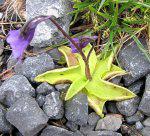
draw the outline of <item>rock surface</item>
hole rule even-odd
[[[6,111],[6,110],[1,104],[0,106],[0,133],[1,131],[4,135],[4,133],[9,133],[11,131],[12,127],[8,121],[7,121],[5,117]]]
[[[54,91],[56,91],[56,89],[51,85],[46,82],[45,82],[41,84],[36,88],[36,93],[38,94],[47,95]]]
[[[68,120],[73,122],[79,125],[86,125],[88,120],[88,104],[87,97],[86,95],[82,93],[78,93],[77,95],[73,97],[74,98],[66,102],[65,109],[65,115]]]
[[[140,50],[135,42],[131,41],[129,43],[125,44],[121,51],[120,50],[118,59],[120,63],[120,64],[125,70],[130,72],[131,74],[124,76],[125,85],[127,86],[131,84],[137,80],[143,77],[150,72],[150,63],[143,53]],[[140,39],[141,43],[146,46],[146,40],[144,39]]]
[[[143,124],[139,121],[135,123],[135,128],[138,130],[140,130],[144,128]]]
[[[66,92],[68,89],[70,85],[71,84],[59,84],[55,85],[55,88],[60,92]]]
[[[96,130],[105,130],[112,131],[116,131],[121,127],[122,121],[122,116],[121,116],[118,114],[111,114],[113,115],[108,115],[102,119],[99,120],[95,129]]]
[[[32,81],[34,81],[34,78],[40,74],[41,74],[49,70],[54,69],[55,66],[52,58],[46,53],[42,53],[42,54],[32,57],[28,57],[24,60],[23,64],[21,64],[17,66],[16,65],[15,72],[22,74]]]
[[[129,90],[136,94],[140,93],[140,92],[142,89],[143,81],[138,81],[132,84],[128,87]]]
[[[44,113],[39,107],[35,99],[28,95],[24,95],[19,99],[9,108],[7,113],[6,114],[6,119],[19,130],[22,134],[22,135],[27,136],[33,136],[38,133],[41,129],[43,129],[46,124],[47,124],[48,118]]]
[[[128,100],[121,101],[116,103],[116,105],[120,113],[126,116],[131,116],[137,111],[140,100],[140,98],[138,97],[133,98]]]
[[[135,114],[129,117],[126,117],[126,120],[128,124],[133,124],[139,121],[142,121],[144,119],[144,115],[139,111],[138,110]]]
[[[139,106],[139,110],[143,112],[145,115],[150,116],[150,74],[147,76],[145,88],[145,92],[144,93],[141,101]]]
[[[150,127],[150,117],[149,117],[143,121],[143,125],[149,127]]]
[[[101,117],[94,112],[93,112],[89,114],[88,119],[88,124],[92,126],[96,126],[96,125],[100,118]]]
[[[66,32],[68,32],[71,19],[71,17],[66,14],[72,10],[70,1],[66,0],[56,0],[58,1],[52,0],[26,0],[26,6],[27,16],[27,20],[31,19],[34,17],[41,15],[46,15],[50,16],[51,15],[55,16],[57,21],[62,27]],[[60,42],[62,40],[62,36],[54,25],[49,20],[46,21],[39,24],[36,30],[35,35],[32,42],[31,43],[32,46],[39,47],[43,47],[48,46],[52,44],[56,44]]]
[[[110,131],[92,131],[86,136],[123,136],[121,134],[116,132]]]
[[[66,125],[72,132],[73,130],[73,132],[78,130],[78,125],[73,122],[69,121],[66,123]]]
[[[42,107],[43,106],[45,102],[46,96],[39,94],[36,96],[36,100],[39,106]]]
[[[22,75],[15,75],[13,76],[7,80],[3,82],[3,83],[0,87],[0,101],[9,107],[10,106],[19,98],[23,95],[26,94],[28,94],[32,96],[35,96],[35,91],[33,87],[31,85],[27,79],[27,78]]]
[[[43,131],[40,136],[73,136],[73,132],[67,130],[63,128],[58,127],[49,125],[49,126],[46,127]]]
[[[63,102],[60,98],[60,93],[56,91],[55,92],[51,92],[50,94],[46,96],[45,102],[43,106],[43,109],[47,116],[51,119],[61,119],[63,117],[64,113],[64,109]]]
[[[149,136],[150,132],[150,127],[144,127],[141,132],[142,132],[142,135],[145,136]]]

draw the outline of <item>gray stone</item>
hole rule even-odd
[[[74,132],[72,136],[85,136],[79,131],[75,131],[77,132]]]
[[[80,128],[80,132],[84,134],[84,135],[88,135],[91,131],[94,131],[95,126],[87,125],[85,126],[81,126]]]
[[[46,96],[45,102],[43,106],[43,109],[44,111],[50,119],[61,119],[63,117],[64,113],[64,109],[63,102],[60,98],[60,93],[57,91],[53,92],[50,93],[50,94]]]
[[[39,106],[42,107],[45,102],[46,96],[39,94],[38,94],[36,98],[36,100]]]
[[[63,128],[58,127],[50,125],[46,127],[43,131],[40,136],[73,136],[73,132],[67,130]]]
[[[121,134],[116,132],[110,131],[92,131],[86,136],[123,136]]]
[[[112,115],[108,115],[102,119],[99,120],[95,129],[96,130],[103,130],[116,131],[121,127],[122,123],[122,116],[118,114],[110,114]]]
[[[118,76],[114,78],[109,81],[113,83],[119,85],[120,82],[122,78],[122,76]]]
[[[56,91],[56,89],[51,85],[46,82],[45,82],[41,84],[36,88],[36,93],[39,94],[45,95],[49,94],[54,91]]]
[[[78,93],[77,95],[73,97],[73,99],[67,101],[65,107],[66,111],[65,109],[65,115],[68,120],[73,122],[77,124],[83,126],[81,125],[86,125],[88,120],[88,104],[87,97],[86,95],[82,93]]]
[[[116,102],[111,102],[111,101],[107,103],[107,108],[108,112],[115,114],[118,114],[119,112],[116,106]]]
[[[60,92],[66,92],[70,86],[70,84],[57,84],[56,86],[55,84],[55,88]]]
[[[140,130],[144,128],[143,124],[139,121],[135,123],[135,128],[138,130]]]
[[[150,93],[150,74],[148,74],[146,78],[145,91],[149,91]]]
[[[55,48],[47,52],[53,59],[53,60],[58,61],[60,60],[62,55],[61,54],[58,50],[59,49]]]
[[[140,98],[138,97],[133,98],[128,100],[121,101],[116,103],[116,105],[120,113],[126,116],[131,116],[137,111],[140,100]]]
[[[6,117],[5,119],[6,110],[1,104],[0,107],[0,132],[4,133],[2,134],[6,133],[10,133],[12,128],[10,124],[6,119]]]
[[[52,15],[56,17],[57,18],[56,20],[67,33],[69,30],[70,23],[71,19],[71,16],[67,15],[72,9],[71,10],[71,5],[70,1],[66,0],[56,0],[58,1],[52,0],[26,0],[26,6],[27,16],[27,20],[31,19],[34,17],[41,15],[48,15],[48,16]],[[52,44],[58,44],[62,39],[62,34],[60,34],[59,30],[57,30],[56,26],[49,21],[51,20],[46,20],[48,21],[43,22],[39,25],[38,26],[36,30],[35,35],[32,42],[31,43],[32,46],[39,47],[43,47],[48,46]]]
[[[27,136],[33,136],[39,132],[42,128],[44,128],[47,123],[48,119],[48,118],[40,108],[35,100],[35,99],[28,95],[24,95],[19,99],[9,108],[7,113],[6,114],[6,119],[18,129],[22,134],[22,135]]]
[[[24,94],[28,94],[32,96],[35,96],[35,91],[33,87],[31,85],[27,79],[27,78],[22,75],[15,75],[5,81],[3,83],[0,87],[0,101],[5,104],[5,105],[10,106],[19,98]]]
[[[144,119],[144,115],[139,111],[138,110],[135,114],[129,117],[126,117],[126,120],[128,124],[133,124],[137,122],[138,121],[142,121]]]
[[[128,87],[129,90],[136,94],[140,93],[140,92],[142,89],[143,81],[138,81],[132,84]]]
[[[49,54],[43,53],[42,54],[32,57],[27,57],[24,61],[22,65],[21,64],[20,68],[15,68],[15,72],[18,72],[19,70],[19,74],[21,70],[21,74],[22,74],[32,81],[34,81],[34,78],[40,74],[41,74],[49,70],[54,69],[55,66],[53,61],[51,57],[52,56],[47,55]]]
[[[7,69],[9,69],[13,67],[14,65],[15,67],[15,63],[16,64],[18,60],[13,57],[13,55],[12,55],[8,58],[7,65]]]
[[[149,117],[143,121],[143,125],[147,127],[150,127],[150,117]]]
[[[149,136],[150,132],[150,127],[144,127],[141,132],[143,136]]]
[[[78,125],[73,122],[69,121],[66,123],[66,126],[72,131],[77,131],[78,129]]]
[[[145,88],[145,92],[144,93],[141,101],[139,106],[139,110],[143,112],[145,115],[150,116],[150,74],[147,76]]]
[[[94,112],[93,112],[89,114],[88,117],[88,124],[91,126],[96,126],[97,123],[100,118],[101,117]]]
[[[125,44],[122,49],[119,53],[119,55],[118,59],[120,63],[120,65],[127,71],[131,73],[129,75],[125,75],[124,77],[125,85],[127,86],[131,84],[137,80],[143,77],[149,73],[150,71],[150,63],[147,58],[146,58],[144,54],[138,47],[136,43],[132,40],[130,40],[129,43]],[[146,46],[146,40],[144,39],[139,39],[141,42],[146,48],[147,44]]]

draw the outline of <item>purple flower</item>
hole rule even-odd
[[[36,28],[38,24],[45,20],[49,19],[49,16],[39,16],[37,17],[36,17],[28,22],[23,26],[23,28],[17,30],[13,30],[9,31],[8,35],[6,41],[7,39],[7,41],[10,45],[12,49],[12,53],[14,57],[15,58],[21,60],[22,58],[22,56],[25,50],[30,43],[33,38],[35,31]]]
[[[80,48],[83,49],[85,46],[86,48],[86,45],[90,43],[90,42],[95,40],[99,37],[97,36],[82,36],[78,38],[73,38],[73,39]],[[73,53],[77,53],[78,51],[72,43],[70,43],[70,47],[71,47]]]

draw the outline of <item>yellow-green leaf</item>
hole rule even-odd
[[[68,90],[66,95],[65,100],[69,100],[71,98],[84,88],[89,81],[87,80],[85,79],[87,78],[78,78],[77,80],[73,82]]]
[[[110,100],[123,100],[132,98],[136,96],[134,93],[129,90],[125,88],[114,84],[103,80],[101,79],[97,80],[90,81],[85,87],[89,93],[94,95],[103,100],[109,101]]]
[[[78,66],[73,66],[75,67],[65,68],[57,69],[46,72],[44,74],[38,75],[35,79],[35,81],[40,82],[47,82],[51,84],[54,84],[67,82],[71,81],[72,82],[79,78],[80,76],[81,75],[77,72],[80,71],[80,67]]]
[[[127,74],[127,72],[119,67],[116,66],[112,64],[112,66],[110,70],[111,71],[109,71],[104,74],[103,73],[102,79],[105,80],[111,79],[117,76],[119,76]]]
[[[102,100],[95,96],[90,94],[87,94],[88,98],[88,100],[89,106],[95,110],[95,112],[103,118],[104,116],[103,111],[103,107],[106,101],[104,100]]]

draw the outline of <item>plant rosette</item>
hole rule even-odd
[[[89,104],[95,111],[96,113],[102,117],[104,117],[103,111],[103,107],[106,101],[113,101],[111,100],[119,101],[128,99],[132,98],[136,96],[134,93],[129,90],[125,88],[107,81],[107,79],[111,78],[111,79],[117,76],[126,74],[126,71],[125,71],[119,67],[113,64],[113,61],[115,53],[117,52],[118,46],[115,47],[114,50],[110,51],[105,59],[101,59],[98,55],[97,57],[96,54],[94,50],[92,52],[89,59],[89,66],[92,77],[92,80],[88,80],[86,77],[85,72],[85,64],[80,54],[78,53],[72,53],[70,48],[65,46],[63,46],[59,48],[59,49],[65,57],[67,64],[68,67],[62,68],[57,69],[49,71],[37,76],[35,79],[36,82],[47,82],[51,84],[56,84],[60,83],[71,82],[72,83],[69,88],[66,94],[65,99],[65,100],[69,100],[79,92],[81,91],[85,93],[87,96]],[[83,51],[87,58],[87,56],[91,48],[91,44],[88,44],[83,50]]]

